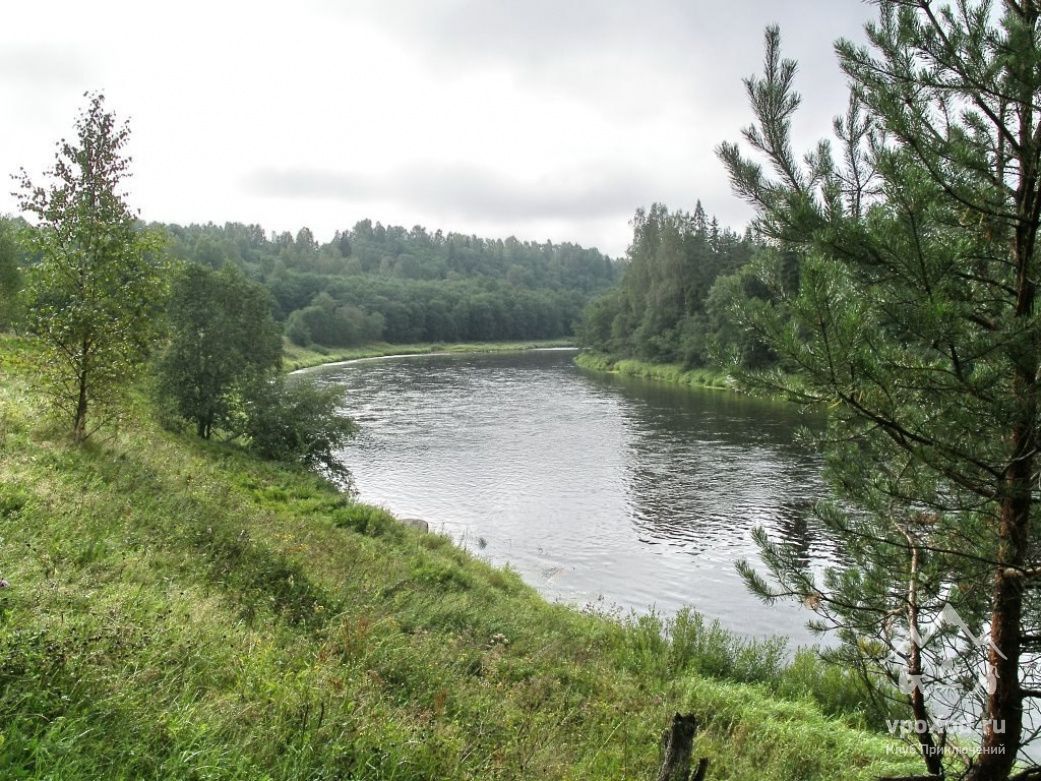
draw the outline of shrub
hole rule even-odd
[[[285,326],[285,334],[293,344],[303,347],[309,347],[312,343],[312,338],[310,328],[308,324],[304,319],[299,309],[291,314]]]
[[[338,459],[337,452],[355,433],[356,425],[338,410],[342,392],[334,387],[322,387],[311,381],[299,380],[289,383],[279,378],[252,388],[246,400],[245,431],[252,449],[264,458],[297,463],[324,471],[341,482],[349,483],[349,471]]]

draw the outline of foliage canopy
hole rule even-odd
[[[233,265],[217,271],[190,263],[181,269],[172,286],[168,315],[170,339],[157,364],[160,396],[170,402],[178,415],[193,423],[199,436],[208,439],[217,428],[233,431],[241,427],[242,397],[269,380],[281,364],[282,341],[277,325],[272,317],[270,297],[264,288],[248,279]]]

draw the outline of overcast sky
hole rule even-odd
[[[805,102],[795,133],[809,146],[845,106],[846,90],[831,47],[836,37],[858,37],[874,9],[858,0],[320,0],[234,2],[185,0],[169,4],[37,0],[5,4],[0,40],[0,175],[25,167],[35,175],[50,165],[56,140],[69,133],[84,90],[104,90],[111,109],[132,122],[132,204],[145,219],[171,222],[244,221],[280,231],[309,226],[322,241],[361,218],[502,237],[577,242],[621,255],[630,240],[629,220],[636,208],[657,201],[689,210],[698,199],[726,225],[743,226],[750,211],[731,194],[714,150],[720,141],[736,139],[750,117],[740,79],[760,70],[763,27],[780,23],[786,54],[800,61],[798,85]],[[16,203],[3,186],[0,212],[16,212]]]

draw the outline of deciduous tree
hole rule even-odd
[[[106,109],[103,94],[89,94],[86,107],[75,121],[76,139],[59,141],[53,168],[46,173],[47,184],[36,185],[24,170],[17,176],[22,209],[37,221],[36,230],[27,232],[30,248],[41,260],[28,271],[26,283],[26,310],[29,329],[40,336],[44,347],[41,374],[57,407],[70,418],[74,440],[81,441],[114,414],[134,372],[142,365],[156,334],[157,310],[161,308],[162,285],[158,262],[162,242],[159,235],[136,230],[134,217],[122,188],[129,173],[130,158],[124,154],[130,129]],[[89,425],[88,412],[93,415],[94,423]]]
[[[262,286],[249,280],[236,267],[229,265],[217,271],[195,264],[189,264],[180,270],[172,286],[168,315],[170,339],[158,362],[159,395],[170,401],[179,416],[193,423],[199,436],[207,439],[220,427],[232,434],[240,429],[244,395],[249,396],[253,387],[269,381],[280,366],[282,345],[279,329],[272,316],[270,295]]]

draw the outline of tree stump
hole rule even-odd
[[[693,714],[684,715],[677,713],[673,717],[671,723],[662,736],[662,745],[663,761],[656,781],[704,781],[708,763],[706,758],[701,758],[692,776],[691,766],[694,737],[698,728],[697,720]]]

